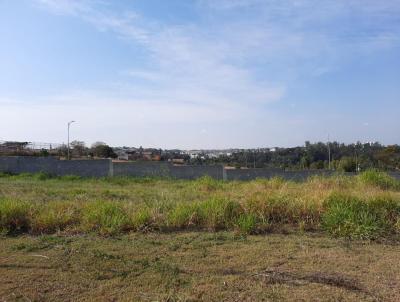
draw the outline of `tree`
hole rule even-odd
[[[103,158],[116,158],[117,156],[111,147],[106,144],[102,142],[97,142],[92,145],[91,152],[94,155],[92,156]]]
[[[357,168],[356,166],[356,162],[354,158],[350,157],[344,157],[340,160],[339,165],[339,170],[345,172],[356,172]]]
[[[82,156],[86,154],[86,147],[84,142],[83,141],[79,141],[75,140],[71,142],[70,145],[72,149],[72,153],[78,156]]]

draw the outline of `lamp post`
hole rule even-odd
[[[70,160],[70,125],[76,121],[71,121],[69,122],[68,123],[68,140],[67,145],[68,143],[67,148],[67,159]]]
[[[329,168],[327,169],[331,170],[331,156],[330,141],[330,135],[328,132],[328,141],[327,145],[328,149],[328,166]]]

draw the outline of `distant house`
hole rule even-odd
[[[181,158],[174,158],[170,160],[174,165],[183,165],[185,164],[185,160]]]
[[[117,155],[117,159],[120,160],[126,160],[126,162],[129,158],[128,153],[126,151],[122,150],[116,150],[115,152]]]
[[[130,151],[126,152],[128,153],[128,160],[138,161],[142,160],[143,161],[160,161],[161,159],[161,152],[158,150],[144,150],[140,149],[138,150]]]

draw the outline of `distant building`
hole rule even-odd
[[[117,159],[119,160],[123,160],[127,161],[129,158],[129,156],[127,152],[123,150],[116,150],[115,152],[117,155]]]
[[[185,164],[185,160],[181,158],[174,158],[170,160],[174,165],[183,165]]]
[[[161,159],[161,152],[158,150],[146,150],[140,149],[138,150],[129,151],[127,152],[128,156],[128,160],[139,161],[137,160],[150,161],[160,161]]]

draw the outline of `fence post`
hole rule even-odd
[[[109,177],[113,177],[114,175],[114,169],[113,162],[110,158],[109,161],[109,170],[108,175]]]
[[[227,173],[227,172],[224,166],[222,164],[222,172],[223,180],[226,181],[228,180]]]

